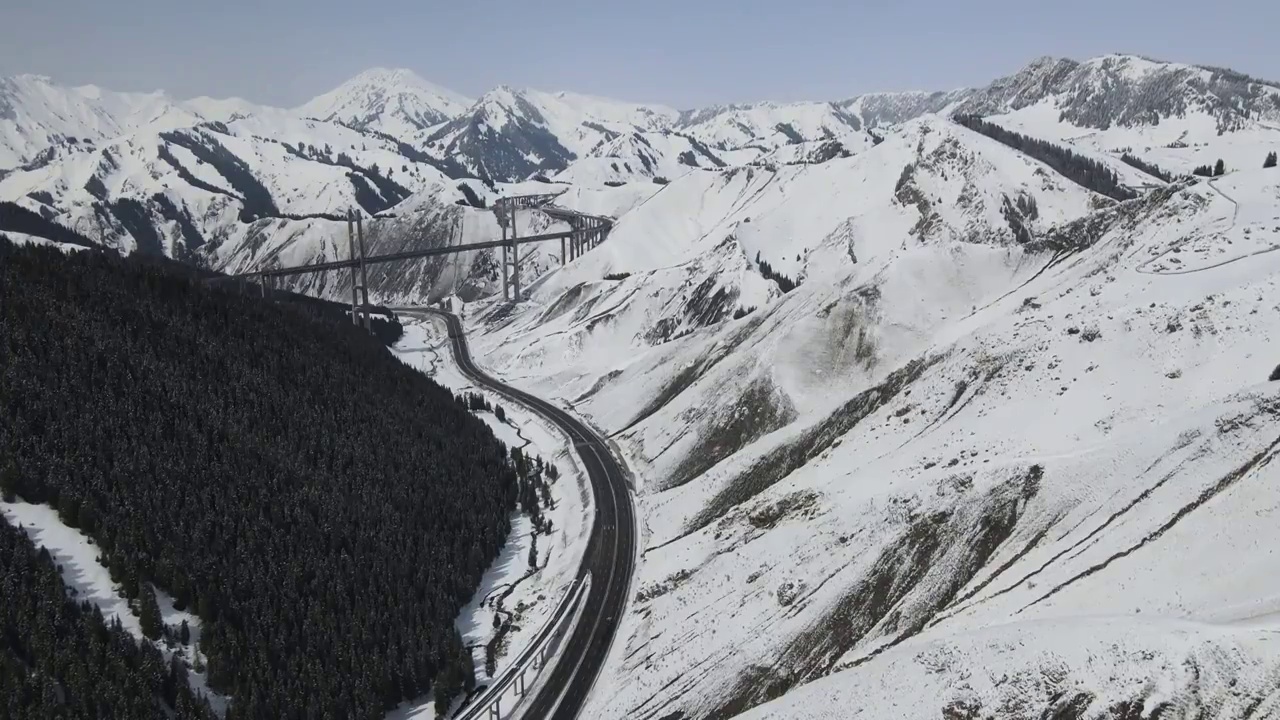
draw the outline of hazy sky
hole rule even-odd
[[[407,67],[436,83],[475,97],[498,84],[580,92],[685,107],[730,101],[834,99],[874,90],[941,89],[980,84],[1013,71],[1040,54],[1081,58],[1113,52],[1133,52],[1171,60],[1228,66],[1251,75],[1280,80],[1280,3],[1275,0],[907,0],[867,3],[837,0],[311,0],[6,0],[0,20],[0,75],[38,73],[68,84],[92,83],[119,90],[166,90],[177,96],[239,96],[261,103],[294,106],[369,67]]]

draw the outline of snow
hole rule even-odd
[[[508,422],[500,422],[492,412],[477,412],[503,442],[540,457],[557,468],[561,475],[552,485],[552,506],[544,515],[552,524],[552,534],[538,536],[538,570],[531,574],[528,562],[532,529],[531,519],[520,513],[513,514],[511,534],[499,557],[485,574],[473,598],[456,622],[467,644],[475,649],[477,680],[483,685],[486,679],[483,647],[493,637],[494,604],[498,597],[510,591],[501,604],[506,612],[514,612],[514,625],[495,664],[494,678],[499,677],[548,619],[576,576],[590,533],[594,509],[587,478],[568,439],[545,420],[502,397],[473,385],[454,365],[446,334],[433,320],[417,320],[402,316],[406,334],[393,350],[404,361],[456,393],[478,392],[503,409]],[[429,699],[405,709],[397,718],[434,717],[434,708]]]
[[[856,670],[838,673],[738,717],[743,720],[803,718],[809,720],[896,717],[905,720],[938,718],[940,709],[949,706],[1005,716],[1039,715],[1040,709],[1082,698],[1091,716],[1124,703],[1137,701],[1145,717],[1166,701],[1192,717],[1198,711],[1222,718],[1265,717],[1280,711],[1276,696],[1259,704],[1237,688],[1268,684],[1267,669],[1274,660],[1280,632],[1223,627],[1183,621],[1162,620],[1148,621],[1125,617],[1084,619],[1067,623],[1018,623],[942,640],[904,644]],[[1179,702],[1180,688],[1194,685],[1199,691],[1192,703]]]
[[[30,244],[34,245],[53,246],[65,253],[80,251],[87,249],[85,246],[66,243],[60,243],[51,241],[44,238],[20,233],[8,232],[0,232],[0,237],[6,238],[17,245],[25,245]]]
[[[152,642],[144,638],[139,617],[123,594],[123,587],[112,580],[106,567],[101,564],[96,546],[91,539],[79,531],[64,524],[51,507],[18,501],[13,503],[0,502],[0,511],[12,526],[24,528],[35,546],[47,548],[61,572],[63,581],[77,600],[88,600],[98,607],[108,622],[118,618],[125,630],[139,642]],[[203,673],[191,669],[201,633],[201,619],[193,613],[175,609],[172,598],[160,589],[156,588],[157,601],[164,624],[177,629],[185,620],[191,633],[191,645],[170,647],[165,643],[154,643],[167,660],[177,653],[189,667],[189,683],[194,691],[207,697],[215,711],[220,715],[225,713],[229,698],[211,690]]]

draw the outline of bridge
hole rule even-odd
[[[359,313],[363,310],[366,329],[370,324],[370,307],[368,299],[367,266],[459,253],[500,248],[504,301],[521,302],[520,248],[525,245],[560,240],[560,264],[567,264],[604,241],[613,225],[613,218],[583,213],[551,204],[561,193],[503,197],[495,201],[492,208],[502,232],[502,239],[370,256],[366,254],[363,230],[363,219],[357,211],[351,210],[347,215],[349,259],[287,267],[268,267],[241,274],[208,279],[210,283],[234,281],[259,283],[265,298],[278,278],[340,270],[351,270],[353,323],[360,324]],[[522,237],[518,236],[517,211],[536,210],[554,219],[569,223],[571,230],[538,234]]]

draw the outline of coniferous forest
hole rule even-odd
[[[1058,145],[1014,132],[976,116],[968,115],[958,115],[953,118],[957,123],[1039,160],[1070,180],[1090,190],[1119,201],[1129,200],[1138,196],[1136,192],[1122,185],[1114,172],[1102,163],[1080,155]]]
[[[25,534],[0,517],[0,644],[0,718],[115,718],[119,720],[214,720],[215,716],[203,700],[194,697],[187,685],[185,667],[179,662],[166,664],[160,652],[149,644],[138,645],[117,622],[108,624],[93,603],[78,604],[66,596],[60,575],[47,551],[37,551]]]
[[[506,539],[511,511],[532,495],[507,449],[453,395],[394,358],[379,342],[338,315],[201,288],[161,266],[88,250],[68,255],[49,247],[14,245],[0,237],[0,463],[7,493],[56,508],[62,520],[94,538],[103,562],[132,598],[159,587],[205,621],[201,641],[210,686],[232,696],[226,718],[373,718],[434,685],[449,698],[472,684],[471,659],[453,623]],[[164,664],[79,606],[61,600],[55,569],[8,527],[0,544],[4,572],[0,672],[9,709],[45,708],[15,717],[150,717],[145,695],[179,698]],[[52,694],[40,668],[56,667],[53,677],[77,675]],[[180,717],[200,717],[203,710],[182,700]],[[47,710],[67,697],[79,705]],[[109,683],[114,690],[102,695],[94,683]],[[80,677],[86,663],[100,675]]]

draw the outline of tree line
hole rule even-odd
[[[773,281],[784,294],[789,293],[797,287],[799,284],[787,276],[775,271],[767,261],[762,260],[758,251],[755,261],[760,273],[765,279]]]
[[[507,538],[510,513],[520,504],[535,514],[545,494],[541,460],[510,452],[453,395],[391,356],[379,342],[335,312],[318,312],[306,304],[266,303],[228,291],[206,289],[161,263],[95,252],[64,254],[50,247],[16,246],[0,238],[0,354],[8,359],[0,374],[0,464],[5,494],[56,508],[61,520],[94,538],[104,564],[127,596],[142,602],[154,584],[201,617],[209,685],[233,697],[226,718],[381,718],[386,711],[435,685],[443,707],[473,683],[471,658],[453,624]],[[71,665],[72,646],[57,645],[50,662]],[[98,701],[140,697],[127,684]],[[26,653],[6,667],[20,675],[33,667]],[[88,717],[133,717],[104,710]],[[20,643],[33,642],[26,620]]]
[[[1167,183],[1173,183],[1177,178],[1172,174],[1127,152],[1122,154],[1120,159],[1127,164],[1159,179]]]
[[[1214,165],[1205,165],[1199,166],[1193,169],[1192,174],[1196,176],[1205,177],[1218,177],[1224,175],[1226,170],[1224,161],[1220,158]]]
[[[1068,179],[1090,190],[1119,201],[1129,200],[1138,196],[1136,192],[1122,185],[1114,171],[1097,161],[1084,157],[1058,145],[1010,131],[973,115],[958,115],[953,118],[957,123],[1026,154],[1044,163]]]

